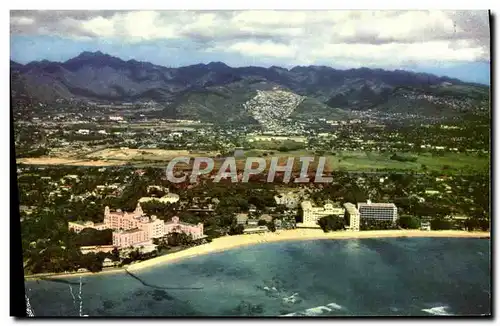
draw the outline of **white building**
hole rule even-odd
[[[332,203],[328,203],[321,207],[314,207],[310,201],[302,201],[301,206],[303,213],[303,220],[302,225],[306,227],[318,227],[317,221],[322,217],[332,215],[341,215],[343,216],[345,212],[345,208],[334,207]]]
[[[360,215],[360,219],[384,220],[389,221],[396,222],[397,218],[397,207],[392,203],[372,203],[369,199],[366,203],[358,203],[358,208]]]
[[[178,202],[180,198],[179,195],[173,193],[169,193],[164,196],[160,198],[154,197],[141,197],[139,200],[140,204],[141,203],[152,201],[158,201],[162,203],[174,203]]]
[[[346,216],[349,222],[349,224],[348,229],[352,231],[359,231],[360,229],[360,214],[358,210],[354,204],[350,203],[345,203],[344,206],[346,212]]]
[[[287,193],[283,193],[276,196],[274,196],[277,205],[283,205],[290,209],[296,208],[298,205],[300,199],[298,194],[291,192]]]

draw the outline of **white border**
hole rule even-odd
[[[2,10],[0,20],[3,31],[1,35],[4,50],[9,48],[9,15],[8,10],[17,9],[134,9],[301,9],[305,10],[318,9],[448,9],[491,9],[499,15],[498,1],[468,0],[442,1],[430,0],[422,0],[412,3],[395,0],[385,1],[361,0],[339,1],[334,2],[318,0],[299,1],[295,2],[291,0],[264,0],[242,1],[238,3],[234,1],[214,0],[209,1],[201,0],[188,0],[171,2],[146,0],[125,3],[121,1],[110,1],[88,0],[84,2],[78,2],[50,0],[43,1],[27,0],[18,0],[14,2],[2,2],[0,6],[6,5],[6,10]],[[1,133],[0,151],[4,159],[0,161],[4,172],[0,174],[0,185],[2,189],[0,200],[1,207],[8,207],[10,194],[9,163],[6,159],[9,155],[10,124],[9,119],[9,71],[8,60],[10,56],[10,51],[5,51],[4,56],[0,62],[5,80],[1,93],[4,104],[0,111]],[[2,282],[0,287],[3,291],[1,309],[2,320],[0,325],[7,325],[16,322],[13,318],[6,318],[9,314],[9,271],[6,267],[0,270]],[[4,260],[6,256],[7,248],[10,248],[9,237],[10,229],[2,228],[2,248],[4,248]],[[205,323],[211,320],[190,321],[160,320],[171,325],[180,323],[191,324],[200,322]],[[98,320],[93,322],[96,325],[118,324],[123,321],[108,321]],[[420,319],[412,323],[431,325],[439,323],[436,321],[424,320]],[[495,152],[499,153],[500,147],[497,137],[495,137]],[[271,321],[257,320],[253,322],[263,325],[273,322]],[[131,320],[130,323],[140,325],[150,320],[139,321]],[[500,195],[495,192],[494,203],[500,203]],[[494,84],[495,98],[498,102],[497,86]],[[370,322],[387,323],[385,320],[370,320]],[[500,114],[498,112],[494,121],[497,126]],[[313,321],[301,320],[300,324],[307,324]],[[44,322],[50,324],[57,323],[53,319]],[[343,324],[348,322],[338,320],[334,323]],[[358,320],[350,323],[359,324],[363,322]],[[495,42],[498,43],[498,35],[495,33]],[[2,219],[10,219],[5,214]],[[401,322],[401,320],[391,320],[391,322]],[[34,322],[24,322],[26,326]],[[72,324],[76,322],[63,321]],[[496,222],[495,229],[499,228]],[[497,269],[495,277],[499,274]],[[496,22],[498,28],[498,16]]]
[[[285,0],[273,0],[235,1],[213,0],[208,3],[203,0],[188,0],[172,2],[168,2],[159,0],[149,0],[137,1],[126,3],[122,1],[107,1],[91,0],[85,1],[84,6],[80,2],[58,1],[51,0],[41,2],[30,0],[19,0],[9,6],[12,9],[23,9],[27,8],[40,10],[47,9],[130,9],[142,10],[149,9],[174,9],[181,10],[198,9],[209,10],[221,9],[225,10],[234,9],[283,9],[298,10],[327,9],[377,9],[381,10],[396,9],[440,9],[444,10],[473,9],[487,9],[492,8],[493,3],[489,1],[485,1],[481,0],[473,1],[462,0],[448,1],[421,0],[414,3],[405,2],[394,0],[379,1],[365,0],[353,0],[346,2],[339,1],[335,2],[316,0],[301,1]]]

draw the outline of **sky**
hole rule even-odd
[[[126,60],[135,59],[169,67],[176,67],[214,61],[220,61],[234,67],[251,65],[268,67],[273,65],[289,68],[299,65],[323,65],[341,69],[365,67],[388,69],[402,69],[444,75],[474,82],[489,84],[490,72],[490,44],[489,17],[487,11],[293,11],[247,11],[10,11],[10,57],[21,64],[36,60],[65,61],[84,51],[100,51]]]

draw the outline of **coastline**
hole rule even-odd
[[[93,275],[107,274],[128,271],[137,271],[163,264],[180,261],[180,260],[223,251],[240,247],[249,246],[259,244],[286,241],[317,240],[385,238],[414,237],[426,238],[435,237],[462,238],[490,238],[490,232],[475,232],[448,230],[436,231],[406,230],[380,230],[353,232],[345,231],[341,231],[325,233],[320,229],[296,229],[290,230],[278,231],[274,233],[252,234],[230,236],[226,236],[214,239],[212,242],[169,254],[134,263],[126,267],[120,268],[114,268],[95,273],[90,272],[78,273],[68,273],[36,275],[28,275],[24,278],[34,280],[42,278],[62,278]]]
[[[126,268],[122,267],[115,267],[113,268],[106,268],[98,272],[85,272],[51,273],[47,273],[35,274],[25,275],[24,277],[26,281],[28,280],[33,281],[47,279],[54,279],[67,278],[93,275],[93,276],[106,274],[110,274],[120,272],[124,272]]]
[[[207,254],[219,252],[240,247],[266,243],[286,241],[342,239],[384,238],[411,237],[438,237],[461,238],[477,238],[490,237],[490,232],[479,232],[457,231],[448,230],[438,231],[404,230],[379,230],[354,232],[344,231],[330,232],[326,233],[319,229],[296,229],[292,230],[278,231],[274,233],[255,234],[231,236],[226,236],[215,239],[210,243],[191,248],[165,256],[157,257],[131,265],[126,269],[130,271],[136,271],[155,266]]]

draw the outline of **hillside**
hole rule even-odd
[[[277,87],[302,98],[290,113],[290,117],[333,117],[345,115],[347,111],[372,109],[390,112],[406,112],[410,111],[433,116],[468,110],[488,102],[489,96],[489,86],[466,83],[456,79],[398,70],[392,71],[365,68],[344,70],[339,70],[323,66],[299,66],[289,69],[273,66],[269,68],[257,67],[247,67],[231,68],[220,61],[177,68],[170,68],[134,60],[125,61],[99,52],[84,52],[78,56],[64,62],[37,61],[22,65],[11,61],[12,96],[17,110],[24,105],[22,99],[50,103],[59,99],[104,102],[117,102],[154,101],[165,107],[164,115],[174,117],[218,121],[244,120],[255,121],[255,114],[250,114],[243,109],[243,104],[249,101],[262,91]]]

